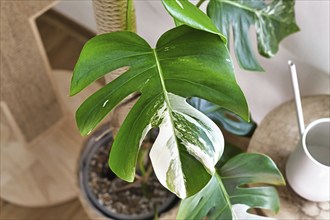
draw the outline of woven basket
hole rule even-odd
[[[112,32],[117,31],[125,30],[126,28],[126,17],[127,1],[125,0],[93,0],[94,13],[95,15],[98,31],[99,34]],[[135,16],[132,16],[132,20],[130,22],[132,23],[133,31],[137,30],[136,29],[136,23]],[[133,6],[133,10],[132,14],[135,15],[135,11]]]

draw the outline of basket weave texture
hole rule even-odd
[[[98,34],[108,33],[111,32],[125,30],[126,28],[126,19],[127,1],[125,0],[93,0],[94,13],[95,15],[98,30]],[[134,32],[136,29],[136,23],[135,16],[132,16],[132,20],[130,21],[132,25]],[[135,15],[135,11],[133,6],[133,10],[132,14]]]

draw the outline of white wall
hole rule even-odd
[[[92,0],[61,0],[54,8],[54,9],[60,12],[76,22],[82,25],[88,29],[94,32],[96,32],[96,24],[93,11],[93,7]]]
[[[323,94],[330,94],[329,61],[329,38],[329,18],[330,1],[326,0],[297,0],[295,8],[296,10],[296,19],[301,31],[283,40],[280,46],[279,52],[272,59],[268,59],[258,56],[259,60],[266,71],[265,73],[249,72],[241,70],[238,66],[234,54],[233,57],[238,81],[247,97],[253,117],[258,123],[272,109],[281,103],[293,98],[290,78],[287,65],[287,61],[290,59],[296,62],[301,92],[302,95]],[[138,33],[144,37],[150,44],[154,46],[159,36],[174,25],[172,20],[163,7],[160,1],[152,0],[135,0]],[[65,0],[56,5],[56,9],[84,25],[92,30],[96,31],[96,27],[94,19],[92,5],[90,0],[71,1]],[[256,49],[255,38],[255,34],[251,28],[251,35]]]

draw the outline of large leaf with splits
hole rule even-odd
[[[224,144],[222,134],[215,124],[209,119],[186,102],[186,98],[193,96],[201,97],[231,110],[248,120],[248,109],[244,96],[235,80],[232,63],[224,42],[216,35],[184,26],[180,26],[165,33],[158,41],[155,49],[151,48],[147,42],[134,33],[128,32],[118,32],[96,36],[85,45],[75,68],[71,84],[71,95],[76,94],[98,78],[118,68],[126,66],[128,70],[87,99],[79,108],[76,113],[76,121],[82,134],[87,134],[116,106],[126,97],[135,92],[141,93],[140,97],[128,114],[121,127],[114,141],[110,155],[109,163],[112,170],[121,178],[128,181],[134,181],[136,163],[140,146],[142,141],[149,130],[154,127],[160,127],[160,132],[149,154],[157,177],[164,186],[182,198],[195,194],[206,185],[215,171],[214,167],[222,154]]]
[[[285,182],[280,172],[272,160],[265,155],[252,153],[244,153],[236,156],[231,159],[220,168],[219,168],[210,181],[200,192],[193,196],[183,200],[180,206],[177,219],[202,219],[206,216],[210,219],[262,219],[270,219],[264,217],[248,213],[248,209],[255,208],[267,209],[275,212],[279,212],[279,199],[276,189],[272,185],[284,185]],[[249,187],[248,184],[254,184]]]
[[[280,41],[287,36],[300,30],[295,22],[294,9],[294,0],[274,0],[270,2],[265,0],[210,0],[209,4],[207,8],[207,13],[219,29],[221,33],[227,37],[227,41],[229,42],[230,27],[232,27],[234,37],[234,47],[237,58],[241,67],[248,70],[261,71],[263,70],[255,56],[249,38],[249,30],[252,26],[255,28],[257,37],[259,53],[266,57],[272,57],[278,50]]]

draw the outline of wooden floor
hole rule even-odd
[[[76,61],[77,60],[81,49],[85,42],[94,35],[94,34],[76,25],[53,11],[49,11],[37,19],[38,27],[51,65],[53,69],[61,69],[72,70]],[[57,206],[42,208],[27,208],[14,205],[2,200],[0,203],[0,219],[7,220],[7,219],[20,220],[62,220],[75,219],[83,220],[88,218],[77,198],[71,201]]]
[[[70,220],[68,219],[77,220],[87,220],[89,219],[83,209],[78,199],[59,205],[46,208],[28,208],[17,206],[1,200],[1,209],[0,211],[1,215],[1,219],[6,220]]]

